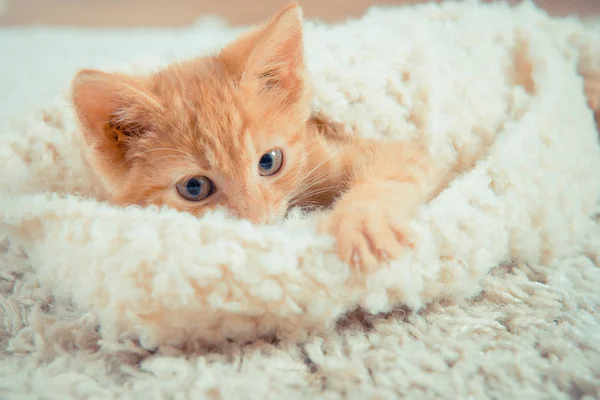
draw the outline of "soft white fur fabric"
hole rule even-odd
[[[355,135],[424,139],[441,162],[472,154],[480,141],[490,143],[475,166],[457,178],[416,215],[416,251],[364,277],[336,260],[332,239],[316,235],[314,218],[297,215],[278,226],[259,227],[215,213],[199,219],[167,209],[116,208],[102,202],[105,193],[83,155],[67,93],[68,82],[78,68],[93,67],[131,72],[156,68],[166,62],[215,50],[242,32],[208,20],[187,29],[132,32],[59,30],[0,30],[0,53],[10,63],[1,63],[2,129],[0,136],[0,226],[3,231],[0,264],[0,341],[5,358],[0,361],[0,393],[5,398],[337,398],[395,398],[560,398],[600,396],[600,328],[598,315],[600,275],[600,231],[598,220],[600,149],[592,111],[587,107],[581,70],[600,72],[600,31],[574,20],[553,20],[529,4],[516,8],[468,3],[371,10],[364,18],[334,26],[306,23],[306,55],[316,89],[314,108],[345,123]],[[9,123],[8,117],[24,107],[33,111]],[[50,96],[40,107],[33,107],[38,98]],[[358,306],[377,316],[352,312]]]

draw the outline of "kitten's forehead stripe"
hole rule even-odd
[[[196,157],[209,169],[229,164],[232,168],[243,167],[242,163],[254,154],[248,154],[248,147],[252,141],[247,136],[247,122],[240,112],[243,108],[236,88],[231,80],[222,78],[223,70],[212,64],[202,66],[208,68],[210,73],[199,74],[181,65],[164,72],[156,82],[156,92],[164,103],[167,115],[163,116],[171,123],[165,129],[172,132],[170,138],[175,146],[184,148]],[[192,134],[179,134],[185,131]]]

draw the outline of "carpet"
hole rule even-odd
[[[68,94],[69,81],[80,67],[141,72],[165,63],[216,50],[243,31],[207,17],[190,28],[119,31],[31,28],[0,29],[1,76],[0,143],[0,219],[1,223],[0,294],[0,395],[6,399],[119,398],[510,398],[597,398],[600,394],[600,332],[598,313],[600,276],[600,231],[598,215],[600,151],[593,112],[584,93],[600,69],[600,30],[576,20],[550,18],[529,3],[515,8],[469,2],[371,10],[361,19],[332,26],[313,21],[306,24],[307,60],[315,86],[314,108],[345,124],[352,134],[397,139],[421,136],[442,161],[463,157],[477,159],[415,217],[416,250],[367,276],[359,276],[334,258],[331,241],[315,234],[312,218],[296,214],[281,225],[258,228],[216,212],[201,220],[170,210],[111,207],[101,201],[107,195],[82,154]],[[198,251],[211,256],[188,262]]]

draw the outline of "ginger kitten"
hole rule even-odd
[[[322,218],[320,229],[336,237],[340,259],[361,268],[371,268],[388,259],[398,257],[410,240],[407,224],[416,208],[441,181],[426,153],[414,145],[397,142],[381,142],[350,137],[321,117],[311,116],[310,103],[311,92],[304,64],[301,10],[291,4],[264,25],[244,35],[215,55],[171,65],[149,76],[129,76],[89,70],[79,71],[73,82],[73,100],[85,140],[91,150],[91,161],[111,193],[114,204],[164,205],[197,215],[219,206],[227,208],[232,214],[256,223],[270,223],[284,218],[289,208],[296,206],[334,206]]]

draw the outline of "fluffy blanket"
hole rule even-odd
[[[0,299],[1,331],[0,392],[4,398],[343,398],[408,396],[422,398],[560,398],[600,396],[600,294],[600,229],[598,222],[600,151],[597,128],[584,91],[584,80],[600,73],[600,31],[575,20],[552,19],[528,3],[516,8],[470,2],[370,10],[363,18],[334,26],[306,22],[306,57],[316,90],[313,108],[345,124],[352,134],[388,138],[423,138],[442,161],[471,156],[485,142],[485,153],[418,212],[414,224],[416,246],[401,259],[363,276],[336,259],[332,239],[316,234],[314,218],[296,214],[278,226],[254,226],[216,212],[200,219],[168,209],[117,208],[103,202],[107,194],[85,159],[67,92],[68,82],[79,67],[92,67],[130,72],[153,69],[169,61],[215,50],[242,32],[207,19],[188,29],[123,32],[31,29],[0,30],[1,75],[0,193]],[[19,119],[6,119],[24,107],[31,111]],[[34,106],[40,96],[55,98]]]

